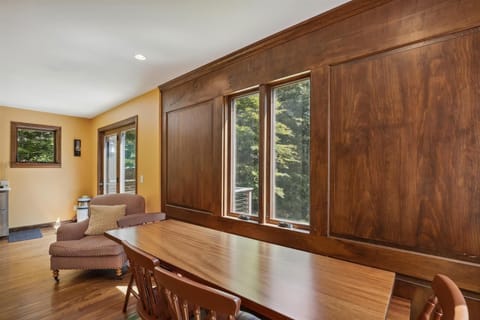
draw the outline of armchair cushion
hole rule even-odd
[[[121,205],[90,205],[90,215],[88,227],[86,231],[85,230],[85,235],[102,235],[105,231],[117,228],[117,220],[125,215],[126,204]]]
[[[142,196],[134,194],[124,193],[116,194],[99,195],[95,197],[91,200],[90,205],[113,205],[126,204],[126,209],[125,214],[128,215],[138,213],[145,213],[145,200]]]
[[[77,223],[65,223],[60,226],[57,231],[56,240],[59,241],[78,240],[84,237],[85,232],[88,227],[89,221],[88,219]]]
[[[101,235],[84,237],[80,240],[60,241],[55,242],[50,245],[49,252],[51,256],[74,257],[84,257],[107,256],[113,256],[122,254],[123,250],[122,246],[115,242]]]

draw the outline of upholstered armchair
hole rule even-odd
[[[145,200],[141,195],[126,194],[119,194],[103,195],[92,198],[89,219],[76,223],[67,223],[60,226],[57,231],[57,241],[51,244],[49,250],[50,256],[50,265],[54,279],[59,281],[59,269],[115,269],[117,278],[122,275],[122,268],[128,260],[121,245],[105,237],[103,231],[120,226],[129,226],[164,220],[166,215],[162,213],[145,213]],[[105,220],[109,220],[106,227]]]

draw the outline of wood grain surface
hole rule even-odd
[[[353,61],[332,67],[331,74],[332,145],[332,190],[331,230],[333,234],[383,242],[444,256],[464,259],[480,256],[480,199],[478,181],[480,177],[480,74],[480,30],[476,29]]]
[[[206,102],[184,109],[169,112],[166,116],[167,135],[169,142],[167,149],[167,161],[169,169],[166,178],[166,199],[167,203],[190,208],[206,212],[212,212],[214,208],[212,191],[213,183],[213,144],[213,102]]]
[[[162,208],[169,217],[237,234],[383,269],[430,282],[436,273],[448,274],[462,289],[480,293],[480,201],[478,181],[480,177],[479,108],[479,56],[480,0],[421,0],[354,0],[339,8],[252,45],[161,86],[163,117],[178,111],[186,112],[183,125],[199,127],[201,139],[194,140],[203,147],[196,156],[207,159],[211,154],[215,164],[204,162],[202,169],[209,174],[200,188],[201,175],[197,174],[181,188],[170,189],[165,180],[185,179],[186,174],[167,164],[169,149],[181,150],[180,140],[166,134],[169,128],[164,122],[162,138],[162,195],[177,190],[176,199],[201,192],[210,198],[212,211],[207,212],[197,203],[193,205],[163,201]],[[257,224],[226,218],[227,161],[224,150],[228,132],[222,122],[221,101],[230,95],[248,88],[267,86],[274,82],[299,73],[311,73],[311,192],[310,201],[311,223],[309,232],[294,232],[276,227],[261,216]],[[215,102],[214,114],[215,124],[208,117],[195,117],[192,106]],[[192,159],[176,159],[192,163]]]
[[[387,309],[394,283],[394,274],[389,272],[272,244],[190,224],[174,220],[168,220],[160,223],[109,231],[106,235],[115,240],[125,240],[160,259],[164,263],[186,274],[202,280],[209,284],[240,296],[244,305],[253,310],[271,318],[316,319],[385,319]]]
[[[116,278],[114,270],[60,270],[60,281],[56,282],[52,277],[48,252],[49,244],[55,241],[56,237],[54,229],[50,227],[41,229],[43,237],[38,239],[10,243],[5,239],[0,239],[0,284],[0,319],[43,320],[63,320],[67,319],[86,320],[98,319],[107,320],[135,320],[140,319],[136,312],[136,299],[131,297],[126,313],[121,312],[130,275],[126,273],[121,280]]]

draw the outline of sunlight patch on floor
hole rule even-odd
[[[125,295],[127,290],[128,286],[116,286],[116,289],[120,291]]]

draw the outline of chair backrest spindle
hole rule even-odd
[[[142,319],[164,319],[168,318],[167,306],[162,295],[159,293],[157,284],[155,283],[153,275],[155,267],[159,266],[160,264],[158,259],[132,246],[127,242],[123,240],[122,244],[130,262],[130,267],[137,286],[139,299],[137,303],[137,312]]]
[[[165,295],[173,319],[180,320],[186,320],[190,319],[190,315],[193,315],[194,319],[204,319],[202,312],[206,312],[206,319],[217,319],[217,314],[226,316],[230,319],[234,319],[238,315],[241,301],[240,298],[222,291],[209,287],[166,270],[160,267],[156,267],[154,273],[157,284],[161,287]]]

